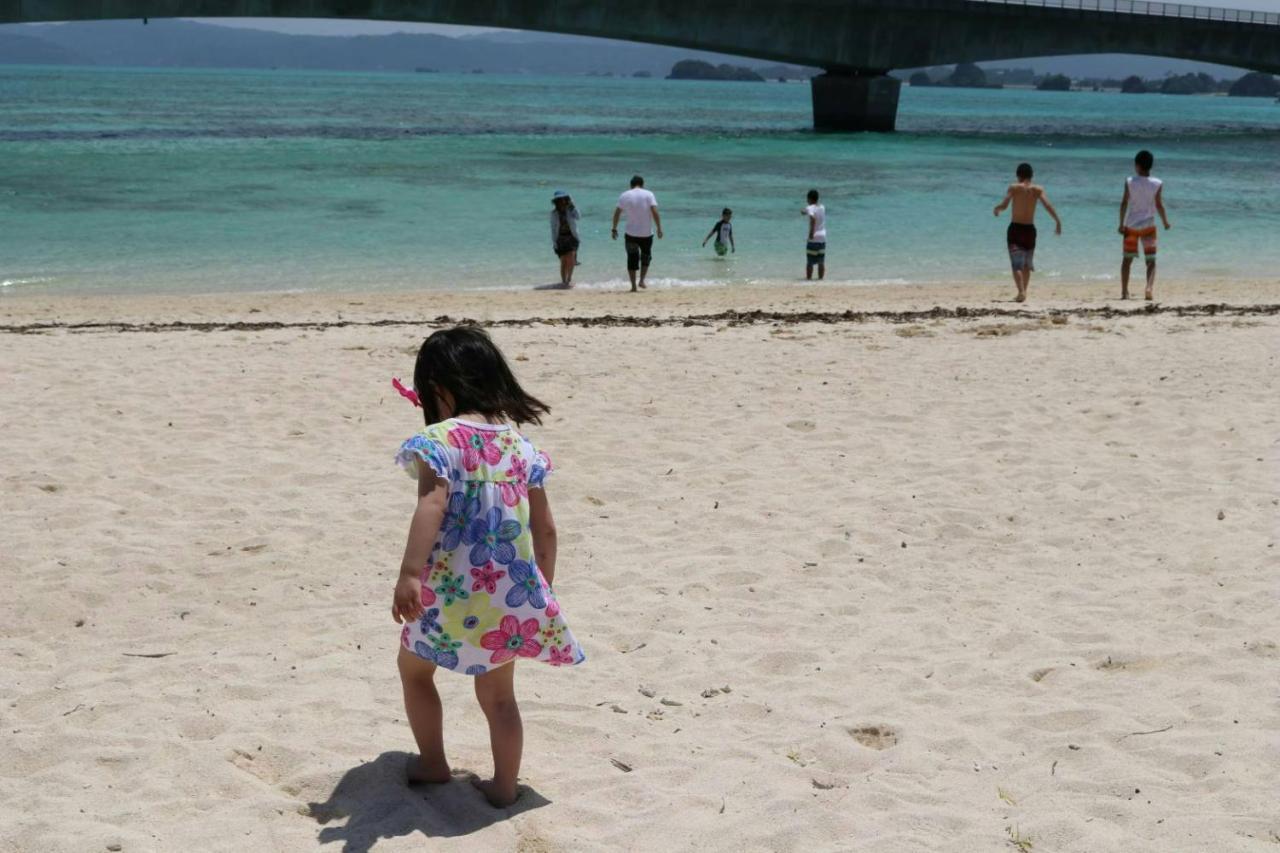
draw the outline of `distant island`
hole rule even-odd
[[[1053,74],[1045,76],[1036,85],[1037,90],[1044,91],[1070,91],[1072,87],[1072,81],[1070,77],[1060,74]]]
[[[1273,75],[1257,72],[1252,72],[1245,75],[1233,83],[1228,93],[1232,97],[1280,97],[1280,83]]]
[[[912,87],[929,86],[943,86],[961,88],[1003,88],[1003,82],[993,82],[988,79],[986,72],[974,63],[959,63],[947,78],[936,80],[927,72],[919,71],[911,74],[908,82]]]
[[[1251,72],[1233,81],[1216,79],[1205,73],[1177,75],[1171,75],[1157,81],[1149,80],[1145,81],[1136,76],[1130,76],[1121,82],[1120,89],[1123,93],[1134,94],[1155,93],[1176,95],[1217,94],[1225,93],[1233,97],[1275,97],[1280,95],[1280,83],[1270,74]],[[1103,81],[1108,84],[1114,81]]]
[[[667,78],[671,80],[699,80],[764,82],[765,78],[755,71],[747,67],[724,64],[716,65],[700,60],[681,60],[674,64]]]
[[[1129,94],[1206,95],[1229,95],[1235,97],[1280,97],[1280,81],[1270,74],[1255,72],[1246,73],[1236,79],[1217,79],[1206,73],[1169,74],[1159,79],[1144,79],[1136,74],[1123,78],[1074,77],[1059,73],[1040,75],[1028,68],[986,70],[973,63],[962,63],[952,68],[942,67],[904,72],[898,75],[914,87],[998,88],[1008,85],[1035,88],[1041,91],[1111,90]]]

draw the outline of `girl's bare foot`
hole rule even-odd
[[[427,763],[422,756],[411,756],[406,766],[407,780],[410,785],[421,784],[442,784],[452,781],[451,771],[446,761]]]
[[[1151,289],[1147,289],[1145,293],[1145,301],[1153,301],[1153,292]]]
[[[513,784],[509,790],[499,786],[494,780],[483,780],[473,777],[472,784],[481,791],[490,805],[496,808],[505,808],[515,803],[519,795],[518,789]]]

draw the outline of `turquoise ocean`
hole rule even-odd
[[[1280,256],[1280,105],[1268,99],[903,88],[898,134],[830,136],[810,131],[809,86],[571,77],[0,67],[0,293],[95,293],[529,288],[558,280],[547,220],[552,190],[567,189],[583,215],[580,283],[594,287],[621,286],[625,276],[621,244],[608,240],[613,205],[633,172],[644,174],[664,213],[667,238],[656,245],[652,278],[659,284],[705,286],[796,281],[803,269],[805,225],[799,213],[808,188],[820,188],[829,216],[829,279],[852,283],[1005,281],[1004,227],[991,213],[1018,161],[1029,159],[1067,223],[1059,240],[1043,219],[1037,264],[1041,278],[1098,287],[1116,277],[1120,253],[1116,209],[1135,151],[1147,146],[1155,152],[1175,230],[1162,235],[1162,276],[1185,279],[1276,279]],[[699,245],[725,205],[734,208],[738,254],[721,260]]]

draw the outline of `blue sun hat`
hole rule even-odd
[[[559,199],[564,198],[569,198],[570,194],[563,190],[557,190],[553,192],[552,200],[553,202]]]

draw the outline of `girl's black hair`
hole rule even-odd
[[[414,373],[414,383],[428,425],[442,421],[461,413],[474,412],[488,417],[503,418],[518,424],[528,423],[541,424],[541,416],[550,412],[549,407],[523,390],[500,351],[485,331],[475,326],[459,326],[435,332],[425,340],[417,356]],[[454,400],[454,412],[440,412],[433,388],[447,390]]]

